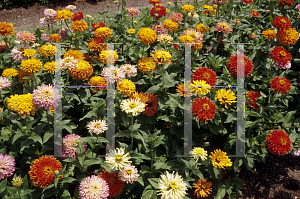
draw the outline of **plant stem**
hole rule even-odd
[[[48,114],[48,110],[46,110],[46,113],[48,125],[49,129],[50,127]]]
[[[131,145],[133,145],[133,116],[134,118],[133,114],[132,116],[131,120],[132,118],[131,123]]]
[[[2,96],[2,94],[0,90],[0,94],[1,100],[2,100],[4,105],[6,108],[7,109],[8,109],[6,104]]]
[[[183,181],[185,181],[191,176],[196,168],[199,158],[199,156],[196,160],[195,164],[191,172],[188,177]]]

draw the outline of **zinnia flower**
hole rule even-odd
[[[135,33],[135,29],[128,29],[127,33],[130,34],[134,34]]]
[[[64,10],[58,10],[55,18],[60,21],[62,20],[66,20],[74,18],[73,17],[74,13],[73,13],[70,11],[66,9],[62,9]]]
[[[250,4],[251,5],[253,1],[254,0],[244,0],[241,2],[248,4]]]
[[[30,43],[30,42],[34,43],[36,40],[35,36],[33,36],[35,35],[27,31],[20,31],[22,32],[18,32],[16,35],[16,37],[20,40],[25,43]]]
[[[131,163],[129,153],[124,154],[126,153],[125,152],[124,148],[117,148],[113,150],[111,149],[109,153],[105,158],[105,162],[109,164],[111,169],[114,169],[119,170],[126,166],[127,165]]]
[[[191,87],[189,83],[188,88],[186,88],[185,83],[181,83],[176,86],[176,89],[177,87],[176,92],[180,94],[180,96],[186,97],[190,97],[191,95]]]
[[[57,42],[55,43],[60,43],[61,35],[59,34],[50,34],[50,41]]]
[[[155,69],[155,64],[154,60],[148,57],[143,57],[145,58],[141,58],[138,63],[138,67],[141,72],[144,73],[148,73],[150,71],[154,71]]]
[[[94,30],[92,31],[96,31],[97,29],[101,27],[105,27],[105,24],[102,22],[98,23],[93,23],[92,26]]]
[[[192,79],[195,80],[202,80],[206,81],[206,83],[212,86],[215,86],[217,82],[217,80],[216,73],[210,69],[209,69],[205,67],[200,67],[196,69],[195,73],[192,74]]]
[[[150,12],[150,16],[151,16],[157,19],[161,18],[162,16],[166,16],[167,12],[166,8],[165,7],[160,5],[156,5],[156,6],[152,8]]]
[[[1,37],[5,38],[7,35],[14,35],[14,30],[13,25],[12,23],[0,22],[0,33]]]
[[[4,180],[2,179],[7,178],[11,176],[12,176],[15,170],[15,159],[11,157],[12,156],[6,154],[4,155],[0,154],[0,180]]]
[[[266,138],[266,147],[268,147],[268,150],[274,154],[277,155],[284,155],[286,154],[292,149],[291,142],[289,135],[283,130],[273,130],[275,131],[271,131]]]
[[[227,153],[220,150],[221,149],[217,149],[213,152],[215,153],[211,152],[211,155],[209,156],[212,160],[212,162],[213,166],[217,168],[217,167],[225,169],[224,167],[228,167],[232,166],[232,162],[231,161],[227,155]]]
[[[32,181],[34,185],[43,188],[45,188],[54,182],[55,177],[53,173],[56,171],[60,171],[62,169],[62,165],[61,164],[56,158],[49,156],[43,156],[38,159],[34,160],[30,167],[30,171],[28,172]],[[62,176],[59,177],[62,178]]]
[[[37,60],[32,57],[32,58],[27,60],[23,60],[21,63],[21,69],[25,71],[26,72],[30,72],[34,73],[39,71],[42,67],[42,62],[39,60]]]
[[[79,20],[75,20],[77,21],[73,21],[71,24],[72,29],[76,32],[81,32],[85,31],[88,27],[87,23],[83,21]]]
[[[204,24],[201,23],[197,24],[196,29],[196,30],[202,33],[209,32],[209,27],[205,27]]]
[[[77,12],[79,13],[74,13],[73,17],[73,21],[75,21],[83,19],[84,17],[82,12]]]
[[[117,86],[117,90],[121,91],[122,93],[122,95],[129,95],[127,96],[131,95],[131,93],[135,92],[136,88],[135,84],[130,80],[125,79],[123,80],[118,82]]]
[[[118,82],[124,79],[125,77],[125,73],[122,68],[115,67],[109,66],[111,67],[104,67],[104,69],[102,71],[101,76],[103,76],[103,77],[107,82],[112,83]]]
[[[167,42],[167,46],[168,45],[172,44],[173,39],[171,35],[165,34],[160,34],[159,36],[158,34],[157,41],[162,42]]]
[[[153,58],[155,63],[160,64],[164,64],[164,65],[168,64],[172,64],[173,63],[169,60],[173,57],[172,56],[169,52],[170,51],[167,51],[159,49],[157,52],[157,50],[153,53],[155,54],[150,53]]]
[[[105,170],[104,171],[100,173],[99,177],[103,179],[107,182],[109,189],[109,194],[110,198],[114,197],[120,194],[124,187],[124,185],[122,181],[118,179],[116,174],[114,173],[110,173]]]
[[[176,23],[180,23],[181,25],[181,21],[183,20],[183,15],[182,14],[178,12],[173,12],[175,13],[172,13],[168,19]]]
[[[168,31],[163,25],[160,21],[158,26],[156,23],[153,24],[152,29],[156,32],[158,36],[162,34],[166,34]]]
[[[178,24],[174,22],[169,19],[166,19],[163,23],[164,27],[165,27],[169,30],[175,32],[178,28]]]
[[[73,57],[75,59],[79,61],[79,60],[83,60],[84,58],[83,53],[82,53],[78,50],[69,49],[69,50],[64,53],[63,56],[64,54],[63,58],[69,57]]]
[[[88,130],[93,133],[97,135],[104,133],[108,128],[107,129],[107,124],[105,120],[94,120],[90,122],[89,123],[87,127]]]
[[[272,55],[271,59],[273,60],[281,66],[284,67],[287,63],[291,61],[292,59],[291,53],[289,53],[289,52],[284,49],[286,48],[284,48],[280,46],[281,47],[275,47],[270,53],[270,55]]]
[[[212,187],[211,189],[212,185],[212,183],[211,182],[207,182],[207,178],[204,179],[206,180],[202,180],[200,177],[197,182],[198,183],[193,183],[195,190],[194,194],[197,195],[197,198],[202,197],[207,197],[210,193],[211,195]]]
[[[131,165],[127,165],[125,166],[121,169],[119,171],[118,175],[119,179],[123,181],[124,182],[133,184],[134,180],[135,182],[139,176],[137,168],[134,167],[136,166]]]
[[[227,22],[223,21],[224,22],[217,22],[216,26],[214,30],[214,31],[223,32],[224,34],[231,33],[233,30],[234,29],[230,26],[229,25]]]
[[[279,0],[279,6],[284,7],[284,5],[288,5],[286,6],[291,7],[294,2],[294,0]]]
[[[54,45],[48,44],[44,44],[46,45],[43,45],[40,47],[38,49],[41,56],[45,57],[45,58],[50,56],[50,57],[55,55],[55,51],[56,49]]]
[[[96,199],[94,198],[101,199],[107,199],[107,198],[109,195],[109,188],[107,182],[103,179],[97,176],[93,175],[91,177],[87,177],[80,183],[79,188],[79,194],[81,198],[82,199]]]
[[[154,43],[157,37],[156,32],[153,30],[149,28],[141,28],[138,33],[138,37],[142,42],[144,44],[150,44]]]
[[[148,2],[154,6],[157,4],[160,4],[161,2],[161,0],[148,0],[150,1]]]
[[[299,38],[299,34],[294,28],[290,28],[286,30],[280,30],[276,36],[277,39],[279,43],[283,45],[287,45],[291,46],[296,44]]]
[[[193,43],[194,41],[193,37],[186,35],[184,35],[180,37],[179,40],[181,43]]]
[[[257,110],[259,106],[260,105],[256,104],[256,98],[259,98],[261,96],[258,92],[254,91],[248,91],[246,94],[249,99],[247,102],[248,105],[254,109]]]
[[[120,106],[122,110],[123,111],[127,113],[131,113],[133,116],[137,116],[139,113],[144,111],[145,109],[146,104],[141,102],[139,99],[126,99],[121,102],[121,106]]]
[[[76,8],[77,7],[73,5],[69,5],[65,8],[68,10],[75,10]]]
[[[24,49],[23,54],[23,56],[30,57],[34,57],[32,56],[36,55],[36,50],[32,49]]]
[[[96,38],[103,39],[110,38],[112,35],[112,30],[110,28],[104,27],[100,27],[96,29],[94,34]]]
[[[19,187],[20,186],[23,184],[23,179],[19,176],[15,177],[17,178],[13,178],[12,183],[12,185]]]
[[[104,40],[103,39],[95,38],[93,40],[89,42],[88,46],[88,50],[89,49],[92,51],[96,51],[100,52],[104,50],[107,50],[107,44],[103,44],[104,42]]]
[[[125,9],[129,12],[128,15],[133,17],[134,16],[139,16],[139,10],[136,8],[131,7],[129,8]]]
[[[182,10],[186,12],[194,12],[194,9],[195,7],[191,5],[184,5],[183,7],[182,5]]]
[[[124,64],[119,67],[126,73],[124,74],[126,74],[130,76],[135,77],[137,74],[137,69],[134,65],[128,64]]]
[[[82,60],[81,59],[78,63],[77,67],[72,68],[70,71],[71,76],[76,80],[82,80],[87,79],[91,77],[93,73],[93,69],[92,65],[89,64],[89,62]]]
[[[274,30],[268,29],[262,32],[263,36],[271,40],[275,38],[276,34],[276,32]]]
[[[45,63],[44,68],[45,71],[49,73],[54,73],[54,68],[55,62],[53,61],[51,62],[49,62]]]
[[[225,103],[225,108],[228,109],[226,102],[227,103],[230,105],[232,105],[230,104],[238,101],[235,101],[236,97],[234,93],[235,92],[233,92],[229,89],[230,90],[223,89],[221,89],[217,91],[217,97],[214,99],[218,99],[220,103],[221,104]]]
[[[62,154],[62,156],[66,156],[63,158],[78,158],[77,149],[76,147],[70,146],[72,145],[76,146],[79,144],[76,142],[81,141],[83,143],[81,140],[81,137],[78,135],[72,134],[68,134],[70,135],[66,135],[63,139]],[[86,154],[87,147],[84,143],[84,151]]]
[[[76,59],[74,57],[70,56],[68,57],[64,57],[66,58],[62,59],[61,64],[61,69],[63,70],[68,69],[70,72],[73,68],[77,67],[78,63]]]
[[[261,15],[260,13],[253,10],[250,11],[252,17],[257,17]]]
[[[206,150],[204,148],[198,147],[194,147],[192,151],[190,151],[190,154],[193,155],[193,156],[195,160],[196,158],[197,162],[200,157],[202,161],[205,161],[206,160],[208,155]]]
[[[151,93],[146,93],[147,102],[146,100],[145,105],[146,103],[145,111],[142,113],[148,116],[154,116],[155,113],[157,113],[157,105],[158,107],[157,100],[157,95],[155,95]]]
[[[276,16],[274,20],[273,21],[273,25],[275,28],[279,28],[281,30],[286,30],[291,28],[291,21],[287,18],[289,17]]]
[[[95,76],[93,77],[89,80],[88,84],[92,86],[98,86],[100,87],[95,87],[93,88],[97,91],[95,92],[99,92],[101,90],[107,90],[107,82],[103,77],[99,76]]]
[[[193,80],[193,83],[191,83],[192,91],[194,93],[196,93],[200,95],[205,95],[210,92],[211,86],[208,84],[206,84],[206,81],[202,80]]]
[[[227,3],[227,0],[213,0],[209,3],[219,5],[223,5]]]
[[[107,64],[107,62],[111,63],[115,63],[118,59],[118,55],[116,51],[110,50],[103,50],[99,55],[99,61],[102,63]]]
[[[46,85],[44,84],[41,86],[37,86],[37,89],[34,90],[32,96],[34,104],[36,104],[38,108],[44,107],[46,110],[50,110],[52,106],[53,107],[56,107],[59,100],[60,100],[59,93],[57,90],[55,90],[54,86],[50,85]]]
[[[227,68],[233,77],[237,77],[237,58],[238,54],[234,54],[236,55],[232,55],[228,61],[229,63],[227,64]],[[250,75],[252,73],[253,69],[253,65],[251,61],[248,57],[244,56],[244,76],[246,77]],[[241,62],[242,62],[242,60],[238,60]]]
[[[186,194],[187,188],[187,184],[183,181],[182,176],[177,173],[174,176],[174,170],[171,174],[167,171],[166,170],[166,175],[161,175],[159,180],[158,182],[158,186],[159,190],[158,191],[158,195],[161,195],[161,198],[164,199],[168,199],[177,198],[175,199],[183,198]]]
[[[57,13],[55,10],[51,9],[45,9],[44,11],[44,15],[51,17],[55,17]]]
[[[283,94],[287,94],[290,89],[291,91],[291,84],[289,80],[288,80],[284,77],[274,77],[274,78],[270,84],[271,88],[276,90],[275,93],[283,92],[281,93]]]
[[[193,117],[197,117],[200,121],[201,122],[205,121],[206,122],[208,121],[206,120],[211,120],[213,119],[216,112],[216,105],[209,99],[206,96],[201,98],[196,98],[192,105],[192,112],[194,113]]]
[[[3,88],[10,87],[11,86],[11,82],[7,79],[9,78],[3,77],[1,75],[0,80],[0,92]]]
[[[18,75],[18,70],[17,70],[13,68],[7,68],[9,69],[5,69],[2,73],[2,76],[7,77],[14,77]]]

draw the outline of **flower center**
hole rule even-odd
[[[280,138],[281,145],[283,146],[287,144],[285,139],[284,138]]]
[[[147,100],[147,104],[150,104],[151,102],[151,100]]]
[[[159,28],[162,28],[160,27],[162,26],[158,25]]]
[[[127,175],[128,174],[131,174],[132,172],[132,168],[131,170],[130,168],[126,170]]]
[[[112,178],[110,178],[109,181],[110,184],[114,184],[114,181],[116,181]]]
[[[177,186],[176,182],[172,181],[171,181],[169,185],[171,189],[176,189],[177,187]]]
[[[195,33],[191,33],[190,35],[191,37],[195,37]]]
[[[285,19],[281,19],[282,24],[283,23],[286,23],[286,20]]]
[[[207,79],[211,77],[210,76],[208,73],[204,73],[203,76],[203,77]]]
[[[51,168],[47,167],[45,167],[44,172],[47,174],[51,174],[52,173]]]
[[[30,35],[28,33],[24,33],[23,36],[29,37]]]
[[[101,123],[99,122],[98,121],[95,125],[95,127],[101,127]]]
[[[223,28],[227,27],[228,25],[224,23],[222,23]]]
[[[218,157],[216,158],[218,162],[221,162],[221,157]]]
[[[202,187],[204,189],[207,187],[203,184]]]
[[[96,185],[94,185],[93,188],[94,190],[98,190],[98,186]]]
[[[135,10],[133,9],[129,10],[133,12]]]
[[[209,110],[209,105],[208,104],[204,104],[203,107],[203,109],[206,110],[204,111]]]
[[[284,51],[280,51],[280,55],[285,56],[286,56],[286,53]]]
[[[130,108],[135,108],[137,106],[135,102],[132,102],[129,104]]]
[[[285,83],[285,81],[283,80],[279,80],[279,84],[282,85],[286,84]]]
[[[122,160],[122,155],[116,155],[116,159],[115,157],[116,162],[121,162]]]

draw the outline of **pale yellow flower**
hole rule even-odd
[[[119,170],[126,166],[127,165],[131,164],[132,161],[129,161],[131,157],[130,158],[129,153],[124,154],[126,153],[125,152],[124,148],[117,148],[113,150],[110,150],[109,154],[105,157],[105,162],[109,164],[111,169],[114,169]]]

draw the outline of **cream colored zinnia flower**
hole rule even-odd
[[[177,172],[174,176],[174,170],[173,173],[168,173],[168,171],[166,171],[166,175],[161,175],[161,179],[159,179],[158,186],[160,190],[158,190],[158,195],[161,195],[161,198],[164,199],[179,199],[183,198],[186,194],[187,188],[187,186],[180,175],[179,176]]]
[[[135,116],[139,114],[139,113],[144,111],[146,105],[143,103],[138,99],[126,99],[121,102],[121,107],[122,111],[125,111],[127,113],[132,113],[133,116]]]
[[[63,70],[68,69],[70,72],[74,67],[75,69],[78,65],[78,61],[73,57],[69,57],[71,56],[67,57],[63,59],[62,58],[61,65],[61,69]]]
[[[124,181],[122,182],[130,183],[132,184],[139,176],[137,168],[134,167],[136,166],[131,165],[127,165],[121,169],[118,174],[120,180]]]
[[[104,133],[107,129],[107,124],[105,120],[93,120],[95,121],[91,121],[88,125],[87,127],[89,131],[96,134],[97,135],[101,134],[99,133]]]
[[[194,147],[192,151],[189,153],[194,156],[194,159],[198,160],[199,158],[200,157],[202,161],[206,160],[208,155],[207,153],[208,152],[203,149],[205,148],[198,147]]]
[[[131,164],[132,161],[129,161],[130,157],[131,158],[127,152],[125,155],[125,151],[124,148],[117,148],[113,150],[110,150],[109,155],[108,153],[106,158],[105,156],[105,162],[109,164],[111,169],[114,169],[119,170],[126,166],[127,165]]]

